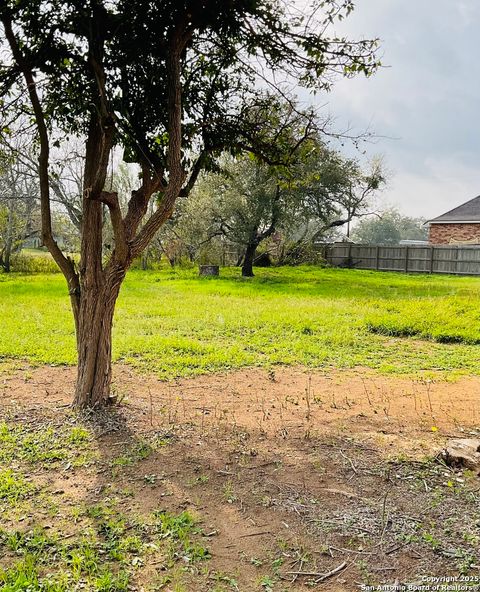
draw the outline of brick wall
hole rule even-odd
[[[465,224],[459,223],[454,223],[450,224],[431,224],[429,230],[429,244],[457,244],[461,243],[472,244],[480,244],[480,223]]]

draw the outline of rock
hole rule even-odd
[[[445,461],[449,466],[461,468],[466,468],[480,473],[480,439],[457,439],[450,442],[443,454]]]

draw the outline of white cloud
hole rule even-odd
[[[465,1],[458,1],[454,4],[458,14],[459,18],[461,27],[464,28],[468,27],[473,24],[478,27],[478,22],[480,18],[480,7],[477,2]]]

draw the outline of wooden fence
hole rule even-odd
[[[385,271],[398,271],[408,273],[423,273],[469,275],[480,275],[480,246],[450,245],[433,246],[413,245],[388,246],[382,245],[360,245],[348,243],[334,243],[334,244],[323,247],[325,259],[334,266]]]

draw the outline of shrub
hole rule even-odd
[[[309,241],[307,242],[300,242],[288,243],[284,245],[282,252],[279,258],[278,265],[283,265],[296,266],[304,264],[308,264],[319,265],[323,267],[326,266],[326,262],[321,253],[313,244],[313,243]]]
[[[60,270],[50,255],[45,252],[39,251],[34,254],[23,252],[13,255],[12,257],[11,266],[12,271],[20,273],[59,273]]]

